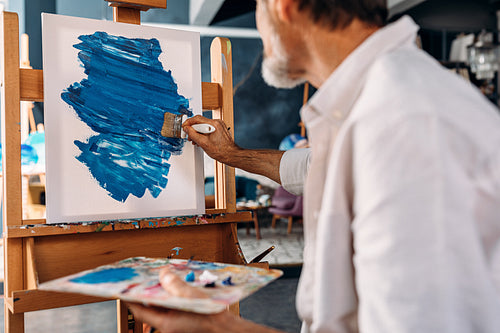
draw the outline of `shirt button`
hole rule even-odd
[[[335,110],[333,113],[333,117],[337,119],[342,119],[343,115],[343,113],[339,110]]]

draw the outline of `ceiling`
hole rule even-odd
[[[190,24],[195,25],[210,25],[236,17],[246,13],[254,11],[257,3],[253,0],[190,0]]]
[[[197,25],[212,25],[216,23],[230,19],[255,10],[256,1],[252,0],[190,0],[190,24]],[[388,0],[388,4],[390,15],[398,14],[424,2],[428,0]],[[500,1],[500,0],[487,0],[490,1]]]
[[[244,1],[240,0],[225,0],[217,13],[210,24],[212,24],[232,18],[246,13],[255,11],[256,6],[256,2],[252,0],[248,0]]]

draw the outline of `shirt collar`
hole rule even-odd
[[[357,98],[364,84],[365,77],[369,68],[380,55],[390,51],[402,45],[414,43],[419,28],[409,16],[405,16],[394,22],[378,30],[369,37],[346,58],[335,70],[314,95],[301,111],[303,120],[307,123],[308,119],[314,118],[318,113],[335,120],[345,119]]]

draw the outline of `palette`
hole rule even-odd
[[[225,310],[228,305],[235,303],[253,293],[281,276],[283,271],[273,269],[269,270],[253,267],[220,263],[177,259],[133,257],[112,264],[106,265],[47,282],[39,285],[40,290],[77,293],[107,298],[118,298],[126,301],[158,306],[185,311],[206,314],[217,313]],[[159,282],[159,272],[165,266],[184,280],[194,275],[194,281],[186,283],[203,291],[209,298],[185,298],[173,296],[163,289]],[[206,287],[206,282],[199,278],[204,274],[217,277],[213,287]],[[231,283],[227,283],[229,276]]]

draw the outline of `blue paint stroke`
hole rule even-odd
[[[115,200],[124,202],[130,194],[142,198],[147,189],[155,199],[167,185],[170,165],[168,161],[171,155],[181,155],[185,140],[160,136],[164,113],[193,115],[189,108],[189,100],[177,92],[177,86],[170,70],[165,70],[157,57],[163,52],[157,39],[135,39],[110,35],[104,32],[96,32],[91,35],[82,35],[78,37],[81,42],[73,46],[79,50],[78,56],[87,77],[74,83],[62,92],[61,97],[75,112],[78,118],[99,134],[90,137],[85,142],[76,140],[74,142],[81,152],[76,158],[87,167],[99,184]]]
[[[93,272],[87,274],[70,280],[70,282],[79,283],[89,284],[110,283],[115,283],[123,281],[129,280],[138,275],[133,268],[127,267],[123,267],[121,268],[111,268]]]

